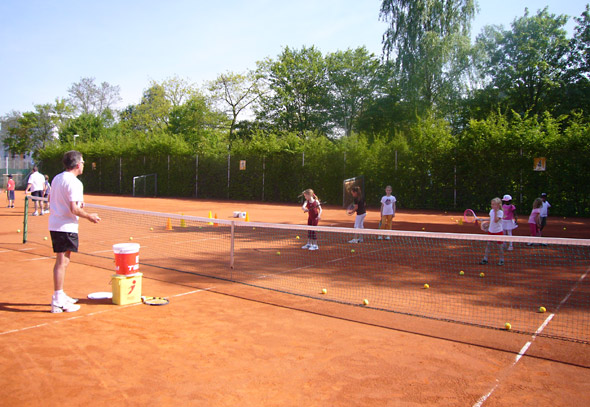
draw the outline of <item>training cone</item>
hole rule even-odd
[[[171,219],[169,218],[167,219],[166,230],[172,230],[172,226]]]
[[[212,213],[210,210],[209,213],[208,218],[210,219],[214,218],[212,217]],[[213,222],[208,222],[208,225],[213,225]]]
[[[218,226],[220,225],[216,222],[215,221],[214,226],[218,227],[216,226]],[[217,215],[215,212],[214,219],[218,219]]]
[[[186,222],[184,219],[181,219],[180,222],[180,226],[183,227],[187,227]]]
[[[246,212],[245,221],[248,222],[250,221],[248,212]]]

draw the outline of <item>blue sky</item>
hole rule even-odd
[[[240,72],[255,68],[256,62],[268,57],[275,58],[285,46],[296,48],[314,45],[324,53],[364,46],[377,55],[381,55],[381,38],[386,25],[378,19],[381,0],[305,0],[293,1],[259,0],[240,1],[236,0],[215,1],[189,0],[105,0],[99,1],[77,0],[1,0],[0,5],[0,116],[15,110],[23,112],[34,110],[34,104],[49,103],[60,97],[67,97],[67,88],[84,77],[95,77],[97,83],[106,82],[120,87],[123,100],[119,107],[137,103],[151,80],[160,81],[176,76],[200,86],[225,71]],[[514,19],[523,15],[526,6],[533,13],[547,5],[551,13],[578,16],[584,11],[587,0],[479,0],[480,11],[473,24],[474,37],[486,24],[500,24],[507,28]],[[574,24],[571,18],[567,28],[571,35]]]

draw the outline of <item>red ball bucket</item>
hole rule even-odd
[[[139,268],[139,253],[140,245],[136,243],[122,243],[113,245],[113,249],[115,258],[116,274],[125,275],[137,273]]]

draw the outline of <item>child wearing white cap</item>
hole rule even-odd
[[[502,210],[504,215],[502,221],[503,231],[505,235],[512,236],[512,231],[518,227],[517,222],[516,207],[512,203],[512,199],[511,195],[505,194],[502,199]],[[513,244],[510,240],[507,250],[512,252],[513,248]]]

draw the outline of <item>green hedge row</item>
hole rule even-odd
[[[445,122],[434,119],[424,119],[407,134],[392,140],[370,140],[362,136],[353,136],[334,141],[321,136],[297,137],[293,135],[279,136],[255,135],[251,140],[234,142],[230,153],[221,150],[198,154],[172,140],[169,144],[150,149],[140,146],[127,145],[125,149],[108,151],[91,144],[78,143],[77,148],[83,152],[87,166],[81,178],[87,192],[131,194],[133,176],[158,173],[158,196],[167,196],[278,202],[297,202],[299,193],[307,188],[313,188],[322,201],[341,206],[343,179],[364,175],[366,199],[369,205],[377,208],[386,185],[391,185],[401,208],[460,210],[467,208],[487,211],[491,198],[511,194],[521,214],[529,214],[534,199],[542,192],[548,192],[553,214],[590,217],[590,125],[571,120],[567,125],[550,117],[530,118],[496,116],[484,121],[474,121],[461,134],[452,134]],[[44,150],[41,155],[41,169],[52,177],[61,170],[61,157],[72,145],[55,145]],[[539,157],[547,158],[546,171],[533,171],[533,160]],[[241,160],[246,161],[246,170],[240,170]]]

